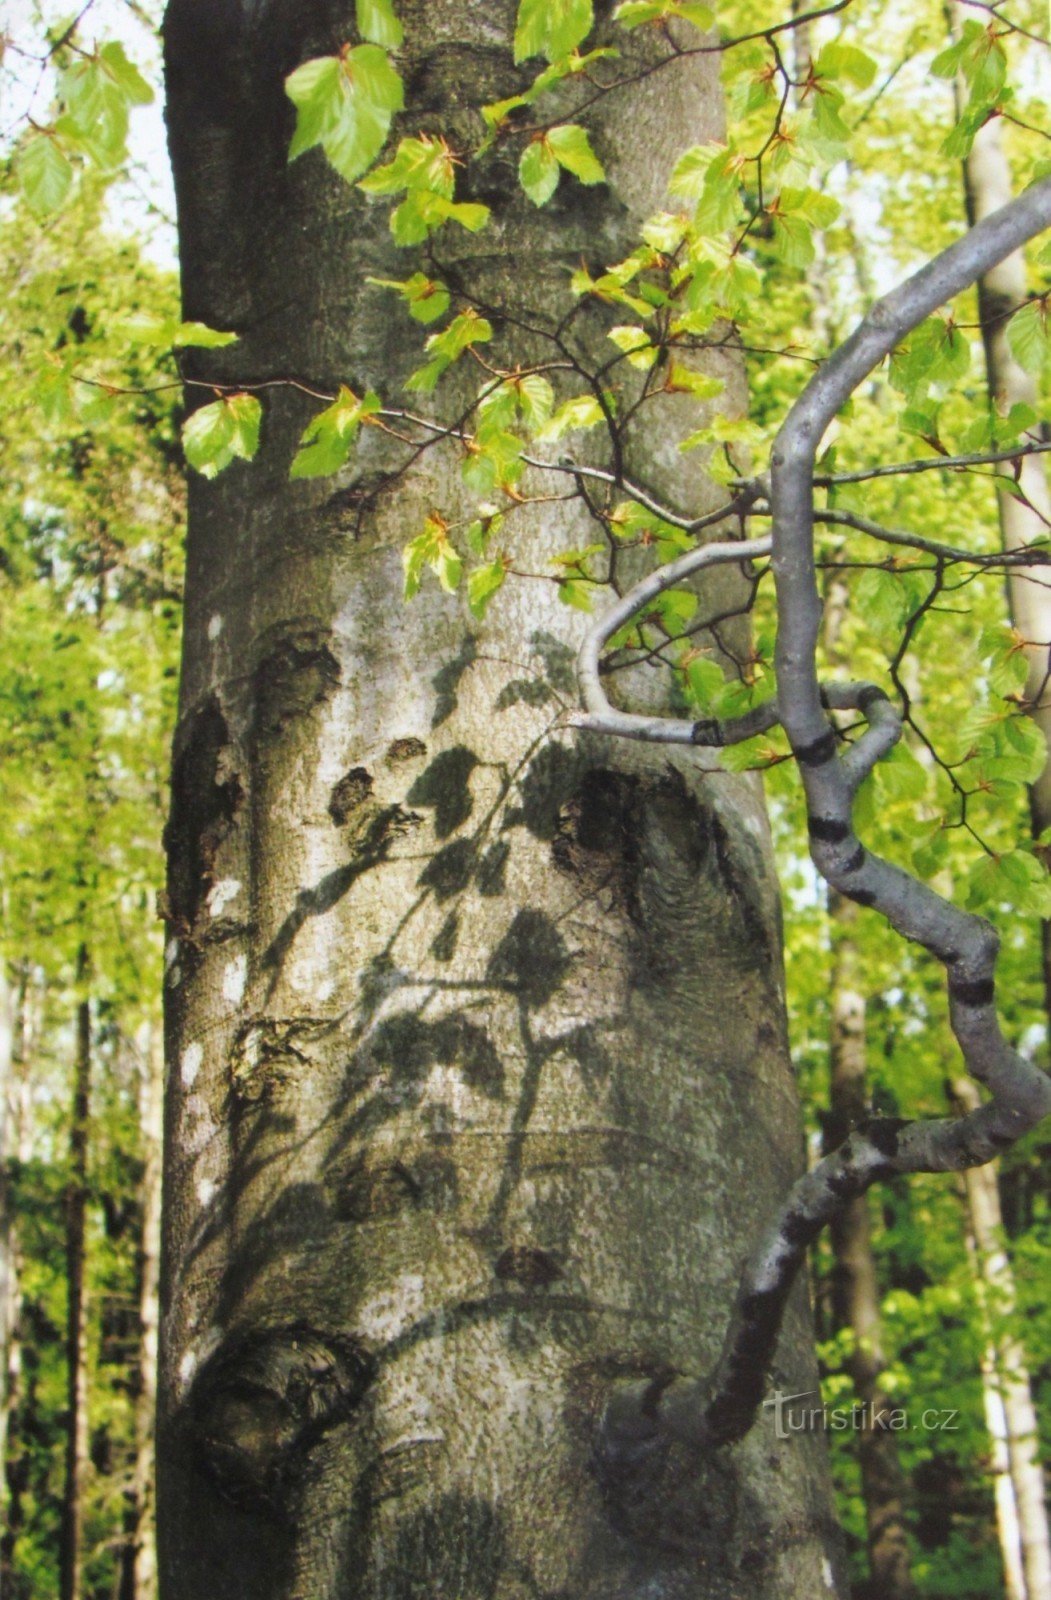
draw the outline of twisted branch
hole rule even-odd
[[[614,1395],[607,1412],[603,1447],[618,1460],[672,1435],[704,1448],[732,1443],[746,1435],[757,1417],[789,1293],[809,1245],[832,1218],[875,1182],[895,1174],[960,1170],[989,1161],[1051,1112],[1051,1080],[1016,1052],[1002,1034],[995,1006],[994,971],[1000,941],[990,922],[955,907],[915,877],[864,848],[853,828],[853,804],[861,780],[901,737],[901,717],[882,688],[872,684],[820,685],[815,655],[822,609],[814,556],[814,465],[823,434],[856,388],[914,327],[1051,223],[1051,178],[1046,178],[982,222],[872,307],[855,331],[811,379],[775,439],[769,493],[773,532],[768,539],[705,546],[645,579],[595,624],[580,654],[579,677],[587,713],[576,720],[584,729],[665,742],[724,745],[779,723],[784,728],[800,773],[807,802],[810,854],[822,876],[839,894],[882,913],[897,931],[938,958],[946,968],[950,1022],[969,1073],[989,1091],[989,1100],[960,1117],[922,1120],[873,1119],[857,1127],[843,1144],[794,1185],[745,1267],[718,1363],[705,1379],[625,1386]],[[770,553],[779,615],[775,660],[777,697],[755,713],[720,724],[632,716],[611,708],[601,687],[598,656],[605,641],[663,589],[704,567]],[[842,756],[827,712],[846,709],[862,712],[867,730]]]

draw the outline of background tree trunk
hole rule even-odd
[[[830,891],[831,961],[829,992],[830,1024],[830,1090],[823,1142],[826,1152],[836,1148],[870,1114],[867,1074],[866,1004],[860,981],[856,930],[858,906]],[[849,1370],[866,1418],[876,1417],[888,1401],[881,1382],[885,1361],[881,1343],[880,1292],[873,1246],[869,1196],[853,1198],[834,1221],[829,1233],[833,1259],[832,1308],[836,1326],[849,1329],[853,1338]],[[884,1600],[908,1600],[915,1594],[904,1514],[904,1481],[895,1433],[887,1429],[862,1426],[857,1441],[865,1512],[872,1591]],[[826,594],[823,627],[824,646],[831,665],[845,674],[839,637],[850,598],[841,574],[832,571]]]
[[[67,1402],[65,1472],[61,1526],[60,1585],[61,1600],[80,1600],[82,1577],[82,1533],[84,1479],[88,1463],[87,1365],[85,1339],[86,1235],[90,1097],[92,1054],[92,1025],[90,1000],[85,992],[90,966],[87,948],[81,945],[77,965],[77,982],[80,995],[76,1011],[74,1076],[69,1141],[69,1174],[66,1192],[67,1323],[66,1328]]]
[[[341,479],[289,483],[287,466],[313,404],[274,390],[259,462],[191,485],[185,650],[169,835],[168,1098],[159,1457],[160,1560],[166,1600],[437,1596],[806,1600],[836,1592],[838,1558],[821,1439],[776,1440],[768,1423],[715,1460],[645,1460],[629,1482],[613,1481],[593,1458],[597,1423],[611,1381],[632,1374],[704,1371],[718,1352],[742,1258],[803,1161],[798,1109],[785,1043],[777,900],[760,789],[746,777],[704,777],[696,755],[627,749],[558,733],[583,620],[556,604],[548,582],[509,581],[480,626],[432,586],[403,606],[400,550],[429,512],[463,500],[456,451],[434,448],[389,489],[380,482],[406,452],[374,429]],[[392,247],[385,213],[332,175],[316,152],[289,166],[284,74],[351,36],[351,5],[171,3],[166,26],[170,134],[180,209],[185,315],[244,332],[236,353],[205,357],[195,370],[241,382],[281,374],[395,394],[419,357],[419,332],[366,277],[406,277],[423,258]],[[501,359],[529,362],[549,349],[508,322],[550,327],[565,309],[569,268],[623,257],[681,148],[720,128],[715,70],[694,60],[595,108],[590,127],[611,184],[565,191],[540,213],[517,190],[513,158],[498,146],[467,180],[495,212],[489,232],[435,239],[440,275],[493,310]],[[445,132],[454,146],[478,137],[477,105],[510,92],[512,4],[404,1],[407,131]],[[696,407],[679,397],[630,436],[630,466],[680,506],[710,504],[701,469],[672,449],[673,431]],[[515,518],[515,564],[542,573],[553,552],[592,537],[578,504]],[[798,1295],[782,1341],[778,1380],[791,1390],[815,1387],[808,1314]],[[600,348],[606,323],[591,311],[580,318],[580,347]],[[726,357],[720,371],[741,403],[740,368]],[[478,380],[452,379],[448,391],[463,401]]]
[[[14,1085],[16,1066],[15,1034],[18,1014],[18,995],[9,981],[5,963],[0,960],[0,1469],[6,1464],[8,1428],[12,1385],[12,1349],[16,1334],[18,1302],[17,1246],[11,1181],[14,1156],[12,1127],[15,1111]],[[6,1479],[0,1470],[0,1517],[6,1515],[8,1497]]]
[[[163,1038],[158,1026],[147,1023],[138,1031],[137,1050],[141,1070],[140,1091],[140,1125],[143,1154],[143,1168],[140,1188],[142,1227],[139,1302],[140,1336],[138,1394],[136,1400],[136,1421],[132,1571],[133,1600],[154,1600],[157,1594],[155,1452],[159,1309],[163,1094]]]
[[[1024,256],[1019,250],[978,282],[978,311],[984,349],[990,405],[1003,416],[1016,404],[1039,411],[1040,395],[1038,376],[1023,369],[1012,353],[1007,337],[1010,313],[1026,300],[1029,291]],[[1031,713],[1051,749],[1051,583],[1039,571],[1009,570],[1006,581],[1012,623],[1024,640],[1028,671],[1026,690]],[[1018,496],[997,485],[998,512],[1004,549],[1012,550],[1046,537],[1051,529],[1051,499],[1044,456],[1038,454],[1021,458],[1017,478]],[[1013,193],[1010,167],[1003,145],[999,118],[991,117],[978,132],[963,167],[967,219],[971,226],[1009,201]],[[1051,759],[1038,779],[1029,787],[1033,834],[1037,838],[1051,826]],[[1051,1028],[1051,921],[1042,924],[1045,1003]],[[964,14],[955,2],[951,8],[951,20],[957,24]]]
[[[998,1388],[1002,1400],[1004,1437],[1017,1514],[1026,1600],[1051,1600],[1051,1545],[1046,1508],[1044,1475],[1039,1456],[1039,1432],[1025,1352],[1009,1323],[1017,1311],[1014,1277],[1003,1229],[995,1162],[964,1173],[971,1231]],[[979,1103],[978,1091],[970,1079],[958,1079],[952,1085],[953,1098],[963,1111]],[[1012,1563],[1011,1551],[1005,1551],[1005,1569]]]

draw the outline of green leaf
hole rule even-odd
[[[251,461],[258,448],[261,417],[261,403],[252,395],[241,393],[222,398],[195,411],[182,426],[182,441],[187,463],[207,478],[213,478],[236,457]]]
[[[226,332],[214,329],[199,321],[182,322],[175,328],[170,341],[174,348],[194,347],[199,348],[223,348],[238,342],[240,336],[234,332]]]
[[[396,49],[403,42],[403,29],[394,11],[390,0],[356,0],[356,14],[358,30],[364,39],[389,49]]]
[[[483,618],[489,602],[502,585],[506,576],[506,569],[502,560],[498,559],[489,564],[477,569],[469,575],[467,587],[468,602],[471,612],[479,619]]]
[[[589,33],[593,24],[593,0],[521,0],[518,9],[514,43],[514,61],[518,63],[536,55],[542,55],[553,63],[570,53]]]
[[[1025,371],[1040,374],[1048,355],[1049,339],[1048,302],[1044,299],[1031,301],[1013,315],[1007,325],[1007,341],[1012,353],[1019,364]]]
[[[354,181],[369,167],[384,144],[394,112],[403,108],[403,86],[384,49],[370,42],[348,50],[335,57],[319,57],[302,64],[285,81],[286,92],[297,108],[297,123],[288,158],[292,160],[319,143],[331,165],[348,181]]]
[[[16,174],[28,207],[36,218],[44,218],[57,210],[66,198],[73,180],[73,168],[54,137],[47,133],[39,133],[32,136],[21,145],[15,157]]]
[[[335,401],[311,420],[302,435],[299,449],[291,465],[290,478],[297,479],[329,475],[339,470],[346,462],[363,420],[380,409],[380,398],[370,390],[361,400],[347,386],[341,386]]]
[[[614,13],[614,20],[621,23],[625,28],[635,28],[648,22],[677,17],[687,20],[702,31],[707,31],[714,25],[714,13],[710,6],[695,0],[621,0]]]
[[[814,63],[814,69],[817,75],[828,78],[845,80],[860,88],[866,88],[873,82],[876,71],[876,62],[862,50],[850,45],[832,41],[822,47]]]
[[[446,286],[438,280],[433,280],[418,271],[405,281],[369,278],[365,281],[374,285],[393,289],[402,296],[413,319],[425,325],[437,320],[449,309],[450,295]]]
[[[112,79],[119,87],[124,97],[130,104],[143,105],[152,103],[155,98],[154,91],[127,56],[123,45],[118,41],[110,41],[101,46],[98,53],[101,62]]]
[[[519,180],[524,191],[536,206],[543,206],[553,195],[558,185],[560,173],[559,163],[546,137],[529,142],[523,150],[519,164]]]
[[[591,148],[587,133],[583,127],[573,124],[552,127],[545,140],[560,165],[586,185],[594,185],[605,181],[605,171]]]
[[[442,588],[451,593],[455,591],[462,575],[462,561],[448,540],[448,526],[440,515],[433,513],[426,518],[423,532],[404,546],[403,559],[405,578],[405,599],[411,599],[418,593],[424,568],[429,568],[437,577]]]
[[[653,366],[658,352],[649,334],[641,327],[629,325],[619,325],[609,330],[607,337],[626,354],[630,364],[641,370],[646,370]]]
[[[490,323],[470,308],[455,318],[444,330],[429,337],[424,346],[430,357],[425,366],[412,374],[405,385],[407,389],[427,392],[433,389],[444,372],[471,344],[490,341],[493,331]]]
[[[371,195],[387,195],[415,189],[429,191],[449,199],[453,198],[455,183],[455,170],[452,151],[444,139],[425,135],[401,140],[394,158],[389,163],[377,168],[360,181],[358,187]]]
[[[536,436],[537,442],[557,442],[567,433],[579,428],[589,428],[599,424],[605,419],[602,410],[596,398],[591,395],[581,395],[568,400],[562,404]]]

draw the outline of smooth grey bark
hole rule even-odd
[[[1017,1290],[1003,1225],[996,1164],[965,1173],[965,1189],[982,1312],[986,1322],[988,1342],[985,1364],[1000,1398],[1008,1474],[1013,1491],[1025,1600],[1048,1600],[1051,1595],[1051,1547],[1046,1506],[1045,1479],[1041,1459],[1038,1421],[1024,1346],[1011,1327],[1009,1320],[1017,1316]],[[962,1078],[952,1085],[953,1098],[963,1110],[971,1109],[978,1099],[973,1085]],[[1003,1540],[1005,1572],[1013,1565],[1014,1553]],[[1011,1532],[1001,1524],[1003,1534]]]
[[[1017,404],[1039,410],[1040,390],[1037,375],[1026,371],[1016,360],[1007,338],[1010,315],[1028,296],[1029,288],[1024,255],[1019,248],[990,269],[978,280],[978,310],[984,353],[990,405],[1004,416]],[[1012,621],[1023,641],[1028,671],[1025,690],[1031,714],[1051,748],[1051,581],[1040,573],[1009,570],[1005,584]],[[1003,547],[1010,552],[1047,537],[1051,527],[1051,497],[1044,457],[1034,453],[1018,463],[1016,495],[998,479],[997,502]],[[990,118],[977,134],[963,166],[966,213],[972,226],[1007,202],[1012,192],[1012,178],[998,118]],[[1029,789],[1033,831],[1037,839],[1051,826],[1051,759]],[[1042,924],[1043,972],[1046,1008],[1051,1019],[1051,921]],[[949,8],[954,21],[962,20],[959,6]]]
[[[75,1040],[68,1154],[69,1166],[65,1197],[65,1239],[67,1306],[65,1343],[66,1373],[65,1464],[60,1527],[60,1600],[80,1600],[83,1575],[83,1519],[85,1478],[88,1466],[88,1411],[86,1331],[86,1237],[90,1098],[92,1059],[92,1024],[90,1000],[85,990],[91,967],[87,949],[82,944],[77,957],[77,988],[80,994],[76,1007]]]
[[[16,1333],[19,1298],[16,1223],[11,1186],[12,1169],[14,1157],[13,1125],[15,1113],[16,1033],[18,1006],[17,991],[9,980],[5,962],[0,962],[0,1516],[6,1513],[8,1494],[5,1472],[9,1418],[12,1398],[12,1357]]]
[[[155,1425],[156,1421],[160,1270],[163,1097],[163,1036],[157,1024],[146,1023],[140,1028],[136,1041],[140,1072],[139,1103],[143,1166],[140,1184],[141,1224],[139,1303],[140,1338],[138,1388],[135,1409],[135,1452],[131,1565],[133,1600],[154,1600],[157,1594]]]
[[[798,1106],[786,1051],[776,896],[761,794],[751,779],[707,776],[698,754],[632,749],[559,731],[585,620],[554,603],[548,583],[509,581],[480,626],[431,584],[408,609],[401,600],[401,548],[431,510],[465,506],[455,446],[438,445],[384,489],[405,451],[373,429],[340,479],[289,483],[288,465],[311,403],[274,390],[258,462],[191,485],[185,648],[169,833],[168,1061],[158,1514],[164,1600],[403,1600],[407,1597],[807,1600],[841,1591],[822,1440],[763,1431],[713,1458],[673,1453],[615,1473],[596,1452],[598,1420],[614,1380],[703,1370],[718,1352],[742,1258],[803,1162]],[[284,74],[351,35],[351,5],[171,1],[166,22],[169,124],[180,212],[185,315],[242,331],[237,349],[203,357],[194,371],[236,382],[282,376],[391,394],[419,359],[419,332],[365,277],[407,277],[422,257],[392,247],[385,216],[311,154],[289,167]],[[568,268],[622,257],[680,148],[719,129],[715,72],[694,60],[596,107],[588,123],[611,184],[587,192],[569,183],[543,213],[524,200],[502,147],[465,180],[495,211],[489,232],[436,238],[441,275],[494,310],[498,359],[529,361],[546,350],[508,320],[548,326],[564,311]],[[477,136],[475,107],[523,79],[511,66],[512,4],[404,1],[406,130],[444,131],[455,146]],[[628,441],[627,468],[690,516],[709,506],[701,474],[670,448],[692,406],[675,400]],[[531,572],[588,535],[582,511],[550,504],[516,519],[515,562]],[[809,1317],[796,1294],[778,1372],[787,1388],[815,1386]],[[604,312],[582,319],[582,344],[600,345]],[[723,371],[740,403],[740,369],[728,360]]]

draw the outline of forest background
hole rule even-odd
[[[0,1447],[3,1453],[0,1593],[18,1600],[60,1594],[146,1600],[156,1591],[151,1546],[152,1425],[158,1266],[162,838],[177,671],[184,501],[181,392],[169,338],[180,317],[155,97],[160,94],[154,8],[110,0],[74,18],[38,4],[8,8],[0,122],[0,344],[4,423],[0,451],[0,1094]],[[1042,1600],[1021,1547],[1047,1539],[1011,1470],[1011,1402],[1031,1395],[1045,1442],[1051,1435],[1051,1329],[1044,1306],[1051,1238],[1048,1134],[1039,1130],[1000,1162],[993,1185],[922,1177],[888,1185],[865,1201],[851,1237],[823,1242],[812,1263],[825,1403],[834,1408],[872,1397],[914,1418],[929,1407],[953,1416],[950,1428],[904,1428],[874,1464],[857,1429],[830,1435],[857,1593],[901,1594]],[[824,195],[831,203],[752,234],[747,255],[761,289],[749,323],[749,418],[705,420],[714,477],[762,465],[764,448],[812,369],[882,290],[958,234],[966,213],[959,94],[978,128],[991,112],[1017,191],[1046,161],[1047,19],[1038,3],[988,7],[853,0],[783,39],[795,77],[828,46],[862,52],[844,72]],[[1009,619],[1000,569],[955,574],[932,596],[931,563],[913,548],[892,555],[829,524],[820,531],[830,619],[825,646],[912,697],[911,738],[872,778],[863,799],[866,832],[1001,925],[1004,1026],[1022,1052],[1047,1065],[1048,1035],[1041,920],[1051,914],[1044,836],[1031,837],[1029,791],[1045,764],[1036,722],[1018,718],[1031,662]],[[857,1096],[883,1114],[938,1115],[962,1093],[935,963],[904,946],[877,917],[830,903],[809,864],[796,775],[777,738],[763,738],[732,757],[765,768],[784,896],[790,1022],[815,1156]],[[1044,405],[991,418],[977,296],[962,297],[959,321],[864,385],[822,468],[842,474],[873,460],[976,452],[1046,436],[1048,256],[1034,247],[1030,264],[1031,315],[1014,340],[1015,355],[1043,392]],[[901,475],[836,491],[835,508],[981,553],[1000,548],[997,487],[1011,493],[1011,470],[985,466]],[[130,158],[120,114],[101,143],[69,141],[69,179],[40,146],[59,72],[116,39],[142,72],[122,79]],[[745,47],[724,57],[732,134],[746,144],[770,107],[755,87],[766,57]],[[562,603],[591,607],[597,582],[586,552],[552,571]],[[728,36],[784,20],[784,7],[731,0],[717,16]],[[722,671],[702,649],[683,668],[700,706],[722,693]],[[772,617],[760,592],[746,681],[769,672]],[[690,611],[669,602],[654,623],[669,640],[689,639]],[[992,44],[943,60],[969,22]],[[922,673],[910,654],[923,631]]]

